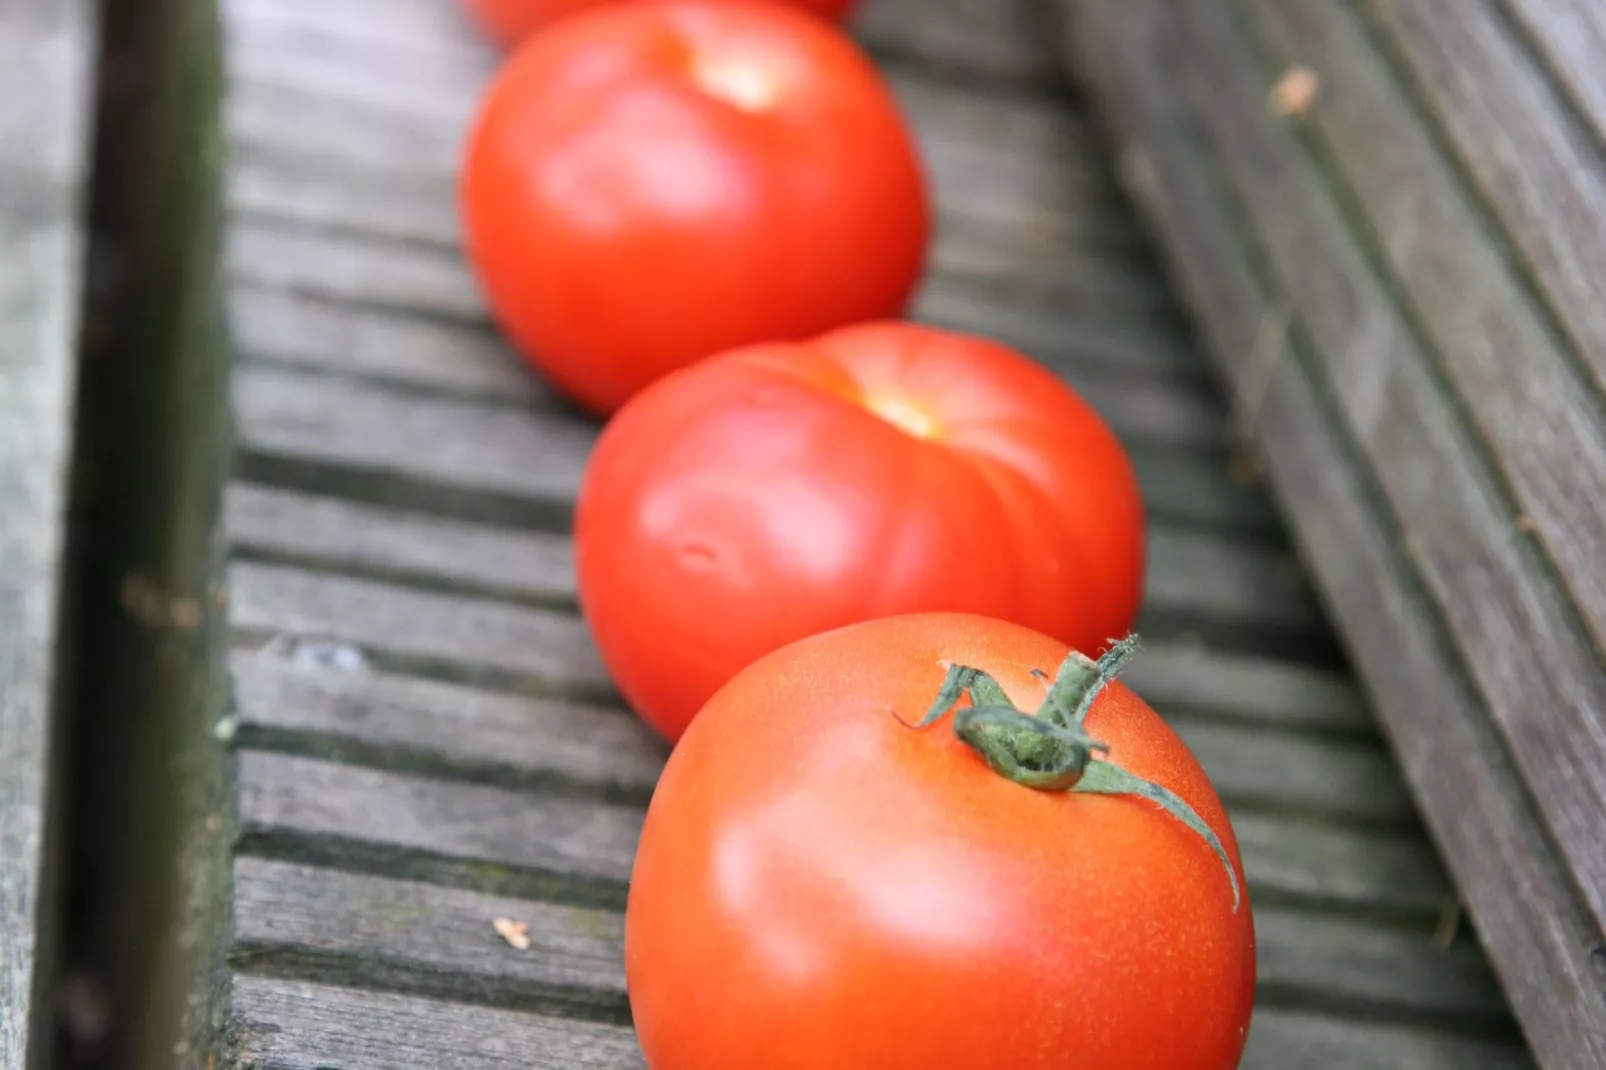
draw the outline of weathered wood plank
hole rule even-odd
[[[550,406],[553,394],[489,324],[430,318],[303,292],[241,283],[233,288],[230,298],[231,325],[238,349],[247,357],[385,380],[465,397],[500,398]],[[1102,329],[1056,309],[977,290],[952,280],[931,277],[923,286],[911,311],[914,319],[997,338],[1058,368],[1119,371],[1136,379],[1135,389],[1149,376],[1194,388],[1205,381],[1204,369],[1179,340],[1151,332],[1133,336],[1117,327]]]
[[[245,751],[239,757],[239,820],[243,837],[283,836],[332,837],[476,862],[487,861],[580,879],[622,884],[629,879],[644,812],[639,807],[602,803],[379,771],[297,757]]]
[[[322,1070],[334,1064],[345,1070],[391,1070],[395,1067],[449,1065],[469,1070],[542,1070],[574,1067],[601,1070],[634,1070],[644,1065],[630,1031],[619,1027],[561,1022],[494,1009],[390,995],[373,995],[304,982],[244,977],[237,982],[235,1000],[241,1020],[240,1064],[262,1070]],[[1332,1070],[1517,1070],[1530,1065],[1519,1049],[1463,1041],[1410,1028],[1357,1024],[1289,1011],[1261,1010],[1256,1016],[1242,1070],[1281,1070],[1293,1066],[1318,1066]],[[371,1023],[361,1034],[349,1029],[353,1019]]]
[[[461,862],[519,866],[562,879],[627,881],[642,815],[639,809],[478,784],[458,783],[295,756],[245,751],[240,764],[241,827],[246,836],[283,844],[309,838],[362,843],[396,854],[417,853]],[[1423,913],[1437,911],[1445,891],[1443,879],[1421,839],[1413,834],[1313,822],[1256,811],[1241,811],[1233,817],[1252,891],[1355,907]]]
[[[1054,75],[1053,59],[1041,31],[1041,10],[1029,0],[943,0],[916,4],[906,0],[878,0],[862,7],[849,29],[878,55],[914,58],[971,76],[1043,83]],[[380,5],[347,1],[338,18],[328,19],[341,32],[358,36],[377,36],[390,51],[405,55],[429,52],[481,56],[493,54],[475,27],[452,5]],[[317,7],[297,0],[277,7],[241,0],[230,5],[231,20],[259,27],[276,16],[284,33]],[[304,42],[306,37],[289,37],[286,48]]]
[[[1552,314],[1572,341],[1596,395],[1606,384],[1606,309],[1597,266],[1606,258],[1606,229],[1599,223],[1606,211],[1606,170],[1591,134],[1556,97],[1555,87],[1505,17],[1490,0],[1468,3],[1425,0],[1416,3],[1376,2],[1361,8],[1386,51],[1393,52],[1397,71],[1425,106],[1425,118],[1441,130],[1490,214],[1489,222],[1521,255],[1523,269],[1531,271]],[[1532,1],[1526,7],[1531,20],[1541,6]]]
[[[235,684],[237,731],[242,744],[282,745],[288,739],[321,741],[321,753],[365,747],[395,765],[398,752],[418,756],[433,767],[487,781],[502,779],[527,785],[551,777],[619,789],[641,800],[651,791],[667,754],[667,746],[624,710],[512,695],[411,677],[301,667],[274,657],[240,651],[231,660]]]
[[[917,58],[966,75],[1025,82],[1049,82],[1055,73],[1054,59],[1043,32],[1042,6],[1030,0],[877,0],[862,6],[851,28],[877,54]]]
[[[482,691],[414,678],[335,671],[313,672],[282,660],[240,650],[233,661],[240,726],[277,738],[292,733],[329,740],[334,748],[350,744],[388,753],[403,749],[449,767],[511,770],[525,774],[558,773],[600,783],[646,788],[655,777],[662,749],[639,724],[612,710]],[[1272,727],[1292,732],[1314,728],[1360,741],[1366,739],[1372,725],[1352,688],[1327,673],[1279,663],[1206,654],[1189,647],[1149,644],[1129,672],[1129,682],[1164,714],[1182,722],[1238,724],[1250,732]],[[1228,736],[1218,746],[1237,747],[1237,737]],[[1255,776],[1284,777],[1288,772],[1273,770]],[[1383,792],[1398,794],[1397,780]]]
[[[1558,90],[1585,116],[1595,138],[1606,136],[1606,85],[1599,77],[1599,72],[1606,63],[1606,12],[1588,0],[1507,0],[1503,8],[1519,24],[1536,46],[1550,74],[1559,83]]]
[[[1606,917],[1606,858],[1598,849],[1606,830],[1606,675],[1577,625],[1574,605],[1517,530],[1517,515],[1480,459],[1486,447],[1461,420],[1458,400],[1442,386],[1421,340],[1367,262],[1360,242],[1322,193],[1321,180],[1290,138],[1273,125],[1251,57],[1224,17],[1198,11],[1187,22],[1199,45],[1176,73],[1200,102],[1201,128],[1248,209],[1248,223],[1284,288],[1289,310],[1309,333],[1342,414],[1424,562],[1423,579],[1453,629],[1463,656],[1556,836],[1598,923]],[[1477,569],[1478,583],[1463,579],[1467,568]],[[1564,454],[1589,464],[1575,449]]]
[[[632,1031],[628,1027],[583,1022],[308,983],[242,976],[235,981],[233,996],[236,1024],[234,1065],[260,1070],[395,1070],[399,1067],[453,1067],[459,1070],[641,1070],[645,1067]]]
[[[1255,420],[1274,485],[1291,508],[1309,559],[1380,706],[1405,770],[1450,861],[1535,1050],[1550,1066],[1603,1065],[1599,984],[1590,967],[1600,936],[1582,909],[1523,787],[1473,693],[1466,667],[1447,643],[1417,569],[1423,561],[1421,544],[1400,545],[1373,478],[1345,425],[1297,323],[1291,348],[1266,327],[1286,319],[1287,304],[1272,290],[1243,233],[1233,227],[1245,207],[1213,179],[1221,167],[1198,109],[1204,106],[1185,73],[1194,62],[1225,63],[1217,24],[1182,31],[1151,9],[1108,3],[1061,4],[1067,55],[1109,114],[1129,186],[1156,221],[1182,287],[1223,370],[1235,382],[1247,375],[1262,387]],[[1217,110],[1230,100],[1250,127],[1267,113],[1263,96],[1249,106],[1230,80],[1207,100]],[[1272,375],[1255,358],[1280,351]],[[1188,22],[1200,21],[1209,5],[1194,4]],[[1412,458],[1396,445],[1389,464]],[[1432,485],[1438,473],[1422,473],[1417,486]]]
[[[439,67],[438,58],[395,51],[366,31],[359,39],[325,36],[333,27],[321,12],[318,25],[295,27],[300,46],[286,50],[275,31],[237,25],[230,41],[236,69],[236,97],[230,102],[231,132],[251,156],[264,151],[374,168],[399,165],[410,181],[451,182],[467,126],[491,71],[482,55],[466,55],[432,80],[420,79],[418,70]],[[1018,218],[1039,204],[1073,205],[1097,196],[1120,217],[1125,214],[1098,165],[1097,149],[1079,115],[1044,98],[957,84],[907,66],[882,67],[908,118],[921,131],[920,150],[936,173],[987,175],[1004,188],[988,197],[981,183],[966,184],[981,191],[986,204],[967,209],[984,212],[989,204],[1008,218]],[[300,125],[286,120],[285,107],[319,101],[324,113],[303,115]],[[388,15],[419,5],[387,5]],[[418,152],[406,153],[407,141],[416,141]],[[361,137],[341,138],[342,130]]]
[[[291,348],[289,358],[255,361],[238,375],[237,389],[260,379],[270,384],[261,396],[237,401],[249,460],[263,453],[277,454],[300,468],[319,465],[379,465],[379,471],[397,473],[408,471],[407,450],[374,458],[375,449],[357,444],[354,457],[326,451],[319,443],[342,442],[348,437],[336,432],[326,436],[320,413],[335,417],[328,402],[311,398],[302,409],[301,395],[333,391],[341,397],[365,398],[353,412],[372,415],[376,406],[423,411],[422,422],[454,421],[483,410],[483,402],[511,402],[534,411],[563,411],[563,406],[526,371],[477,362],[473,351],[458,350],[456,339],[465,333],[454,325],[432,336],[433,323],[380,314],[353,329],[360,337],[340,357],[301,356],[303,350]],[[1154,521],[1193,528],[1218,529],[1275,541],[1280,528],[1269,501],[1261,488],[1230,478],[1226,454],[1129,439],[1129,451]],[[544,503],[567,498],[578,485],[577,473],[569,483],[510,486],[477,478],[464,481],[466,488],[529,496]],[[332,383],[308,373],[350,370],[349,377],[367,382]],[[561,440],[575,436],[586,421],[560,416]],[[538,431],[543,420],[503,407],[505,421],[525,420]],[[378,427],[390,439],[406,430],[385,420]],[[382,348],[391,337],[413,338],[419,344]],[[298,347],[292,320],[286,320],[286,347]],[[459,476],[412,472],[412,476],[457,482]],[[252,429],[259,418],[266,430],[259,438]],[[533,476],[509,475],[512,480],[544,478],[538,472]],[[432,337],[454,348],[435,350]],[[437,352],[443,359],[420,370]],[[1131,386],[1140,391],[1145,382],[1138,378]],[[442,409],[435,401],[456,402]],[[340,351],[338,341],[330,341],[331,350]]]
[[[466,108],[474,99],[469,91],[430,94],[425,86],[474,86],[470,79],[488,79],[500,57],[453,5],[346,0],[336,13],[325,11],[309,0],[232,0],[226,5],[231,32],[230,44],[242,75],[283,73],[268,58],[289,62],[360,56],[365,64],[345,79],[329,67],[321,89],[332,96],[354,94],[406,100],[423,112]],[[883,68],[898,69],[900,56],[942,68],[957,90],[971,79],[952,79],[952,75],[995,76],[1006,82],[1039,79],[1052,72],[1053,58],[1042,30],[1042,11],[1028,0],[945,0],[913,6],[908,0],[881,0],[863,5],[852,28],[876,52]],[[1018,86],[988,87],[984,81],[971,87],[998,96],[1020,96],[1023,111],[1048,112],[1043,96],[1023,96]],[[261,50],[252,55],[245,50],[253,45]],[[370,81],[366,74],[389,76]]]
[[[231,232],[230,275],[238,283],[370,309],[462,322],[465,327],[484,331],[491,322],[477,283],[456,249],[408,242],[370,232],[335,230],[253,215],[241,219]],[[1169,310],[1156,308],[1159,291],[1149,282],[1131,282],[1136,276],[1080,252],[1064,263],[1036,264],[1022,255],[984,237],[990,228],[973,228],[969,249],[938,241],[933,273],[916,298],[912,309],[918,316],[943,315],[954,291],[983,299],[998,293],[1027,315],[1068,320],[1072,329],[1087,330],[1087,337],[1048,346],[1044,357],[1068,356],[1064,370],[1076,376],[1079,355],[1176,350],[1178,328]],[[1179,412],[1171,438],[1219,439],[1220,428],[1197,412]],[[1182,399],[1198,389],[1198,376],[1185,371],[1155,385]],[[1115,405],[1142,412],[1139,401],[1105,387]],[[1153,420],[1145,427],[1149,434],[1167,435],[1167,425]],[[1041,239],[1025,235],[1017,244],[1037,248]],[[1101,389],[1095,380],[1074,383],[1084,389]],[[295,202],[299,213],[311,202]]]
[[[611,693],[611,682],[592,645],[584,623],[573,614],[535,609],[497,601],[405,590],[374,582],[316,574],[282,567],[236,562],[230,569],[230,597],[233,626],[254,635],[339,642],[352,645],[371,657],[391,660],[444,675],[498,680],[510,687],[584,694]]]
[[[548,500],[573,501],[597,429],[592,421],[558,412],[532,413],[511,407],[426,397],[367,384],[315,376],[264,366],[237,369],[232,388],[243,448],[374,471],[404,473],[457,486]]]
[[[234,963],[243,970],[302,967],[337,976],[342,968],[353,974],[411,973],[416,979],[411,987],[464,995],[477,1001],[525,1008],[544,1000],[628,1020],[623,963],[623,916],[615,911],[538,902],[245,857],[235,863]],[[492,927],[499,918],[526,924],[531,947],[513,949]]]
[[[591,1013],[626,1012],[622,916],[612,911],[566,906],[254,858],[243,858],[236,864],[236,962],[245,969],[303,974],[312,970],[359,980],[374,979],[419,995],[450,995],[498,1006],[573,1005]],[[1471,944],[1446,951],[1434,947],[1432,935],[1272,906],[1256,910],[1261,1007],[1337,1001],[1397,1020],[1473,1021],[1503,1011],[1503,1001],[1485,963]],[[527,925],[532,947],[515,951],[496,933],[491,923],[499,917]]]
[[[368,311],[410,309],[417,313],[464,319],[466,331],[478,334],[488,327],[477,291],[456,257],[425,251],[393,248],[386,243],[245,225],[234,228],[235,275],[255,287],[266,287],[294,297],[332,298]],[[1090,402],[1125,440],[1185,447],[1224,447],[1228,433],[1213,391],[1191,374],[1170,375],[1162,370],[1139,376],[1107,359],[1083,364],[1078,350],[1057,349],[1038,355]],[[479,364],[468,364],[460,373],[435,373],[433,381],[450,387],[460,382],[483,391],[513,377],[510,371],[495,380]],[[1104,332],[1115,348],[1142,347],[1158,333],[1152,327],[1135,325]],[[544,386],[510,384],[509,397],[552,406],[556,399]],[[280,372],[268,376],[285,390],[297,379]],[[264,376],[252,370],[241,379],[254,384]],[[510,366],[518,362],[510,350],[502,357]],[[321,393],[320,385],[307,381],[305,389]]]
[[[572,601],[576,596],[570,540],[543,532],[522,533],[453,521],[412,518],[384,509],[240,484],[229,493],[228,522],[235,546],[250,556],[312,566],[420,586],[526,602]],[[1150,533],[1145,613],[1159,633],[1179,627],[1203,633],[1238,628],[1278,629],[1316,640],[1325,633],[1319,609],[1310,596],[1303,574],[1291,557],[1260,547],[1242,545],[1211,535],[1158,526]]]
[[[1090,190],[1051,216],[1020,200],[1034,191],[1013,188],[1021,183],[999,182],[999,172],[937,160],[935,177],[950,203],[939,203],[935,239],[928,253],[929,271],[995,289],[1009,287],[1041,303],[1052,301],[1084,305],[1104,318],[1115,312],[1166,314],[1170,302],[1162,283],[1143,262],[1103,256],[1096,240],[1127,219],[1110,207],[1110,191]],[[230,175],[230,205],[235,213],[252,222],[283,222],[300,228],[346,231],[376,240],[424,246],[461,262],[461,236],[455,193],[442,182],[397,182],[392,173],[363,173],[351,168],[335,169],[273,159],[261,160],[256,153],[239,156]],[[241,256],[261,255],[253,247]]]
[[[229,539],[237,555],[310,564],[370,578],[396,577],[421,586],[432,586],[538,602],[571,601],[575,598],[573,541],[566,536],[542,532],[525,532],[390,510],[340,500],[237,483],[227,492],[226,513]]]
[[[1533,1064],[1520,1047],[1476,1042],[1410,1028],[1360,1024],[1298,1012],[1261,1011],[1256,1013],[1240,1070],[1283,1070],[1288,1067],[1316,1067],[1349,1070],[1525,1070]]]
[[[618,711],[489,692],[406,677],[300,667],[278,656],[237,652],[234,660],[238,726],[244,743],[406,769],[414,768],[487,782],[538,783],[544,778],[559,777],[642,793],[650,788],[665,753],[650,732]],[[1364,740],[1343,741],[1264,729],[1279,722],[1226,722],[1189,715],[1190,705],[1172,711],[1165,697],[1145,694],[1173,723],[1229,802],[1263,809],[1348,817],[1414,828],[1413,811],[1399,777],[1376,743]],[[1165,666],[1166,650],[1144,654]],[[547,679],[550,686],[560,690],[570,681]]]
[[[1516,508],[1532,520],[1534,534],[1548,550],[1600,639],[1606,635],[1606,580],[1597,564],[1606,552],[1606,527],[1600,524],[1596,502],[1606,498],[1606,408],[1563,345],[1554,341],[1546,309],[1530,300],[1522,268],[1506,259],[1505,236],[1486,227],[1453,165],[1436,150],[1433,130],[1419,120],[1357,20],[1326,4],[1292,5],[1258,0],[1249,3],[1278,69],[1296,59],[1333,74],[1305,128],[1315,133],[1337,182],[1346,186],[1377,236],[1387,284],[1404,290],[1421,322],[1430,357],[1442,363],[1502,476],[1511,485]]]
[[[1541,312],[1529,304],[1523,285],[1459,194],[1458,181],[1433,151],[1427,130],[1417,122],[1357,27],[1331,8],[1256,2],[1266,32],[1284,56],[1298,54],[1337,74],[1311,118],[1312,127],[1328,137],[1334,167],[1353,181],[1355,194],[1383,240],[1383,248],[1453,378],[1450,389],[1479,421],[1489,451],[1517,495],[1517,505],[1556,563],[1571,598],[1552,603],[1530,592],[1553,583],[1542,560],[1506,553],[1503,569],[1472,597],[1513,624],[1495,631],[1460,607],[1450,607],[1458,627],[1487,636],[1462,640],[1466,655],[1476,667],[1492,660],[1516,663],[1509,669],[1476,672],[1549,816],[1568,846],[1586,886],[1606,879],[1606,865],[1586,863],[1606,826],[1606,685],[1592,645],[1571,625],[1575,605],[1591,618],[1593,604],[1606,611],[1606,585],[1597,568],[1606,546],[1597,503],[1606,497],[1606,412],[1550,339]],[[1518,645],[1539,647],[1531,672],[1505,654]],[[1606,896],[1592,895],[1597,917],[1606,919]],[[1495,542],[1516,543],[1507,527],[1490,536]],[[1557,709],[1568,709],[1567,727],[1555,728]],[[1571,782],[1559,792],[1549,785],[1559,776]],[[1524,737],[1537,730],[1546,734],[1529,745]]]
[[[90,3],[25,0],[10,5],[0,27],[0,147],[0,860],[0,1020],[0,1069],[16,1070],[37,1064],[48,1025],[53,946],[41,942],[50,925],[51,869],[47,836],[52,806],[52,730],[70,443],[84,233],[78,213],[86,182],[95,23]]]

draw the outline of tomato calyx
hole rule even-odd
[[[1083,724],[1097,696],[1117,675],[1138,644],[1135,634],[1116,642],[1095,662],[1074,649],[1060,666],[1041,705],[1030,715],[1017,708],[994,678],[981,669],[951,664],[933,703],[916,728],[927,728],[952,710],[954,733],[998,774],[1015,783],[1035,790],[1138,796],[1156,803],[1206,841],[1227,870],[1233,893],[1233,912],[1237,912],[1241,897],[1237,875],[1218,836],[1187,802],[1166,788],[1128,772],[1107,759],[1110,747],[1088,734]],[[957,705],[968,693],[970,705]]]

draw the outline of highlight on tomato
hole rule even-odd
[[[610,413],[649,381],[720,350],[773,339],[805,338],[843,324],[901,315],[923,271],[931,227],[926,179],[910,130],[888,86],[860,48],[839,29],[795,7],[755,0],[639,0],[587,9],[533,37],[513,55],[487,91],[468,140],[459,189],[467,251],[493,315],[518,348],[556,387],[596,413]]]
[[[1233,1070],[1244,1050],[1256,983],[1254,927],[1233,829],[1207,776],[1175,732],[1115,677],[1133,644],[1120,642],[1095,662],[1026,627],[968,615],[924,614],[875,620],[818,635],[770,653],[716,693],[675,749],[649,806],[629,892],[625,936],[626,984],[649,1070],[814,1070],[825,1067],[973,1070]]]
[[[1132,628],[1140,603],[1145,555],[1144,511],[1135,474],[1122,446],[1094,409],[1040,364],[995,341],[911,323],[882,322],[840,329],[805,342],[747,346],[683,370],[641,393],[606,425],[583,478],[575,519],[579,601],[603,659],[628,703],[661,734],[675,740],[716,689],[761,655],[805,636],[870,618],[920,611],[965,611],[1017,622],[1093,654]]]
[[[464,8],[493,40],[505,47],[514,47],[532,34],[564,16],[616,0],[462,0]],[[857,6],[859,0],[784,0],[789,3],[832,20],[843,21],[850,17]]]

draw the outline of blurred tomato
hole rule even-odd
[[[576,524],[579,596],[603,659],[629,703],[662,734],[675,740],[713,691],[758,657],[796,639],[861,620],[918,611],[966,611],[1028,626],[1091,653],[1129,631],[1138,610],[1144,563],[1144,515],[1136,478],[1122,447],[1095,411],[1045,368],[999,343],[911,324],[879,323],[841,329],[808,342],[759,345],[719,356],[658,382],[621,410],[605,429],[583,479]]]
[[[644,0],[592,9],[561,22],[523,45],[490,88],[469,141],[461,193],[468,250],[494,315],[522,352],[562,390],[597,412],[610,412],[648,381],[715,352],[745,343],[807,337],[837,326],[900,314],[921,274],[930,230],[925,179],[909,133],[889,89],[864,54],[841,31],[795,8],[746,0]]]
[[[598,5],[610,0],[462,0],[463,5],[494,39],[505,46],[512,47],[538,29],[565,15]],[[831,19],[846,20],[857,6],[857,0],[783,0]]]

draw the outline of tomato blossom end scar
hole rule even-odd
[[[726,58],[710,58],[697,61],[692,71],[694,81],[708,95],[724,102],[741,111],[753,113],[761,113],[773,107],[782,95],[783,83],[775,74],[754,63]]]
[[[929,439],[936,436],[939,430],[937,420],[923,409],[900,397],[867,397],[864,404],[870,411],[891,425],[918,439]]]

